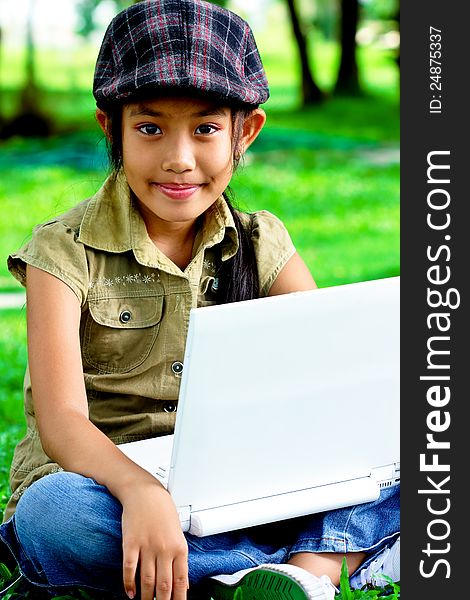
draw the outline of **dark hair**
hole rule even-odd
[[[256,258],[253,243],[251,237],[251,227],[243,226],[238,210],[234,206],[233,193],[229,187],[222,194],[233,217],[238,236],[239,246],[237,253],[232,257],[225,261],[220,260],[219,267],[216,274],[218,304],[227,303],[252,299],[259,297],[259,282]],[[102,108],[106,113],[110,122],[108,133],[106,140],[110,163],[115,175],[122,167],[122,110],[124,105],[120,103],[115,103]],[[231,106],[232,116],[232,145],[233,165],[234,171],[238,166],[241,157],[238,148],[243,129],[243,122],[256,106]]]

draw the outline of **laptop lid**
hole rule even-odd
[[[395,277],[236,303],[193,309],[191,313],[180,393],[168,487],[177,506],[191,506],[191,513],[360,478],[368,477],[373,469],[399,461],[399,277]]]

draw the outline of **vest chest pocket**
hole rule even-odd
[[[163,310],[163,296],[150,296],[148,297],[125,297],[90,300],[83,330],[82,347],[83,358],[86,364],[101,372],[114,373],[125,373],[141,365],[149,355],[157,337]]]

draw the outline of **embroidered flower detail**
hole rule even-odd
[[[204,268],[213,272],[215,272],[215,264],[211,261],[207,259],[204,259],[203,264]]]
[[[113,287],[115,284],[125,288],[129,284],[149,284],[160,278],[158,273],[144,274],[138,273],[132,274],[130,273],[123,276],[117,276],[109,278],[107,277],[103,277],[89,281],[89,289],[92,289],[100,285],[107,287]]]

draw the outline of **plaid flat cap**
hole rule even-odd
[[[103,108],[113,103],[137,98],[156,90],[192,90],[219,98],[251,105],[259,105],[269,98],[268,83],[252,31],[247,23],[236,14],[217,5],[200,0],[146,0],[133,5],[118,14],[111,22],[104,36],[95,69],[93,92],[98,106]]]

